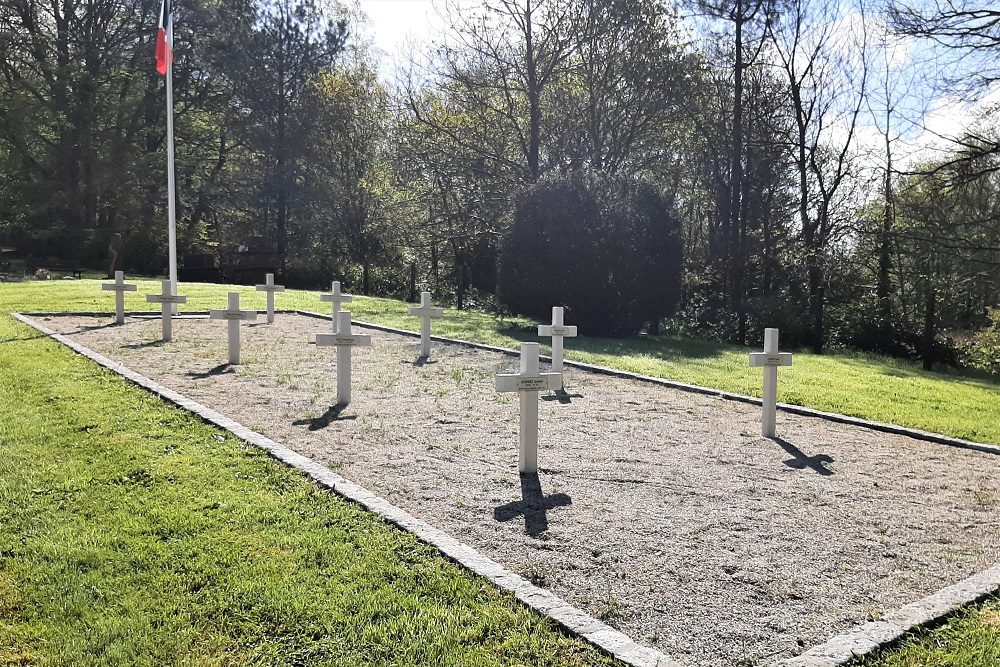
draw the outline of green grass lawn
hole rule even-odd
[[[318,488],[305,477],[249,445],[152,396],[4,315],[0,326],[0,665],[151,665],[326,665],[344,667],[367,665],[534,665],[567,666],[612,664],[595,649],[564,634],[494,586],[452,564],[432,549],[360,508]],[[33,308],[55,306],[43,298]]]
[[[488,583],[447,562],[437,552],[355,506],[318,489],[304,477],[236,439],[159,400],[5,316],[8,311],[111,311],[113,295],[100,292],[97,280],[0,284],[0,519],[0,665],[584,665],[610,663],[594,649],[564,635]],[[979,380],[923,372],[908,364],[847,354],[819,357],[802,353],[784,375],[782,400],[994,442],[1000,441],[999,386]],[[624,341],[580,339],[570,342],[572,358],[752,394],[759,378],[746,367],[745,349],[662,337]],[[996,667],[1000,662],[1000,600],[963,612],[942,628],[907,639],[900,647],[865,662],[866,667]],[[451,313],[434,327],[441,334],[506,346],[531,338],[528,320],[498,320],[482,313]],[[357,297],[353,309],[357,318],[412,329],[415,323],[398,301]],[[225,286],[185,285],[190,310],[223,306]],[[279,307],[325,310],[315,293],[293,291],[279,298]],[[140,281],[140,296],[129,296],[130,309],[147,309],[141,295],[159,290],[155,281]],[[263,297],[243,287],[247,305],[261,306]]]
[[[917,364],[873,355],[842,353],[819,355],[797,350],[792,368],[782,369],[778,400],[817,409],[897,424],[981,442],[1000,444],[1000,382],[952,373],[922,371]],[[760,370],[748,368],[746,348],[667,336],[617,340],[583,337],[567,340],[567,358],[759,397],[761,381]],[[0,310],[113,311],[113,294],[101,291],[97,280],[32,282],[0,285]],[[523,340],[539,340],[534,334],[534,322],[521,318],[499,318],[476,311],[448,311],[445,318],[434,322],[434,333],[505,347],[515,347]],[[406,303],[388,299],[356,297],[351,306],[355,319],[415,330],[419,320],[406,315]],[[183,284],[181,291],[190,297],[185,309],[194,310],[223,307],[228,289],[240,289],[245,305],[263,308],[264,296],[250,288],[200,284]],[[277,307],[327,312],[328,305],[319,301],[318,292],[291,290],[277,297]],[[143,295],[160,291],[159,281],[139,280],[139,292],[128,295],[126,308],[149,310]]]
[[[977,608],[968,609],[956,615],[940,627],[928,632],[921,632],[907,638],[898,646],[889,651],[884,651],[861,662],[862,667],[997,667],[1000,663],[1000,599],[994,599]]]

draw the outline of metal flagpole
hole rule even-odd
[[[168,215],[168,248],[169,278],[172,288],[172,294],[177,295],[176,218],[174,160],[173,102],[172,87],[173,51],[173,13],[172,8],[168,17],[167,36],[167,41],[169,45],[166,79],[167,129]],[[171,314],[177,314],[177,303],[171,305]]]

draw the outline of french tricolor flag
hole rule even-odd
[[[157,72],[162,75],[166,75],[169,67],[173,60],[173,32],[172,27],[173,23],[172,6],[171,0],[164,0],[161,9],[160,20],[157,35],[155,56]]]

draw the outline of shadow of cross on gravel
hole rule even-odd
[[[537,473],[521,473],[520,478],[522,499],[496,507],[494,511],[495,520],[502,522],[509,521],[522,514],[525,519],[525,527],[527,534],[535,537],[548,530],[548,524],[547,511],[558,507],[570,505],[573,501],[566,493],[558,493],[547,496],[543,494]]]
[[[578,393],[574,394],[570,394],[564,389],[557,389],[552,394],[548,394],[541,397],[541,400],[546,401],[557,401],[561,404],[568,404],[572,403],[572,398],[583,398],[583,395]]]
[[[809,457],[794,445],[780,437],[769,438],[776,443],[787,453],[794,458],[784,461],[784,464],[792,468],[804,470],[808,468],[813,470],[821,476],[831,476],[835,473],[824,464],[833,463],[834,459],[827,454],[821,454]]]
[[[328,409],[323,415],[313,418],[305,418],[293,421],[293,425],[300,426],[308,425],[308,431],[316,431],[325,428],[335,421],[340,420],[353,420],[357,418],[357,415],[342,415],[342,413],[348,406],[345,404],[336,404]]]
[[[236,373],[235,369],[227,363],[222,363],[204,372],[190,371],[185,374],[188,377],[194,379],[206,379],[211,377],[228,373]]]

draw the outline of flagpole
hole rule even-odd
[[[169,53],[167,63],[166,81],[167,151],[168,225],[168,254],[169,278],[172,288],[173,294],[177,294],[176,217],[174,158],[173,103],[172,82],[173,56]],[[171,14],[168,27],[167,25],[168,39],[172,52],[173,34],[173,18]],[[177,313],[177,304],[175,303],[171,305],[173,315]]]

